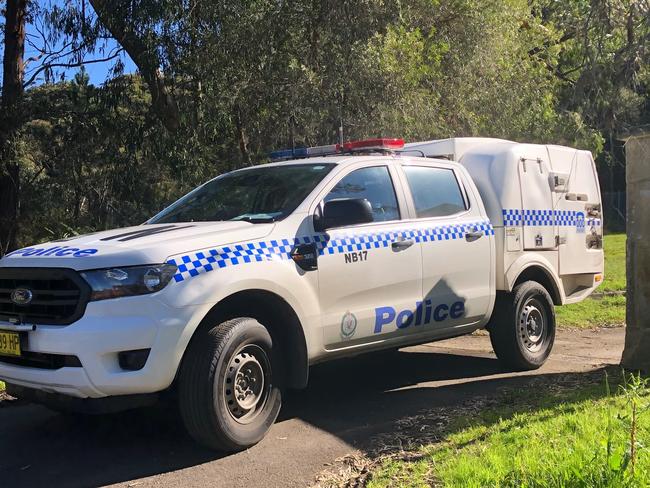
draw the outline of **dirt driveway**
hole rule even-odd
[[[141,410],[108,417],[67,417],[53,413],[42,407],[0,402],[0,485],[7,487],[118,485],[132,487],[248,487],[304,486],[313,482],[316,475],[335,459],[355,449],[363,449],[371,436],[390,430],[395,420],[435,406],[450,406],[509,387],[523,386],[535,378],[551,378],[560,373],[580,374],[619,362],[624,340],[624,328],[581,331],[560,331],[551,361],[540,370],[529,373],[505,373],[493,356],[487,335],[477,335],[409,348],[395,352],[374,354],[313,367],[308,390],[290,393],[278,421],[264,441],[250,450],[235,455],[223,456],[197,447],[184,433],[175,416],[156,410]]]

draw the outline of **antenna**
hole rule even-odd
[[[338,127],[339,144],[342,146],[344,143],[344,134],[343,121],[341,109],[339,104],[339,129]]]
[[[292,151],[295,150],[295,138],[294,131],[295,119],[293,113],[292,113],[289,118],[290,139],[290,143]]]

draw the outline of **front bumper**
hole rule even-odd
[[[98,398],[82,398],[59,393],[53,393],[12,384],[7,384],[7,393],[22,400],[42,404],[48,407],[62,412],[79,413],[90,415],[107,414],[120,412],[131,409],[145,407],[154,405],[159,399],[159,393],[110,396]]]
[[[89,303],[83,317],[71,325],[65,326],[37,325],[35,330],[27,333],[27,351],[49,354],[76,356],[82,367],[62,367],[58,369],[46,369],[10,364],[0,359],[0,379],[8,383],[50,393],[57,393],[80,398],[100,398],[108,396],[154,393],[168,388],[173,381],[183,353],[192,333],[202,316],[198,306],[178,308],[171,308],[155,297],[145,295]],[[149,356],[144,367],[137,371],[124,370],[119,365],[118,352],[150,348]]]

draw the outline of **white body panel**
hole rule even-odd
[[[456,160],[467,169],[478,187],[490,220],[495,228],[496,244],[496,282],[498,290],[511,291],[520,273],[532,266],[542,267],[554,281],[561,303],[572,303],[584,299],[601,283],[604,271],[604,254],[602,248],[602,235],[603,231],[601,199],[596,168],[591,153],[561,146],[525,144],[495,139],[473,138],[457,138],[407,144],[407,150],[420,151],[427,157],[446,157]],[[591,249],[590,243],[599,243]]]
[[[504,226],[504,209],[522,210],[522,196],[520,162],[523,153],[546,158],[545,179],[553,172],[578,175],[568,180],[567,191],[587,194],[590,205],[601,203],[591,157],[582,152],[579,166],[568,164],[560,149],[549,150],[501,141],[472,139],[425,143],[436,147],[435,153],[461,157],[461,164],[440,160],[394,156],[376,156],[321,158],[297,163],[336,163],[334,168],[287,218],[275,223],[256,224],[241,222],[154,224],[104,232],[22,249],[0,259],[0,268],[68,268],[76,271],[164,263],[176,264],[178,271],[167,287],[154,294],[90,302],[81,318],[68,326],[39,325],[27,334],[26,351],[77,356],[83,366],[48,370],[0,362],[0,379],[24,386],[81,397],[98,397],[160,391],[170,386],[192,335],[211,309],[236,292],[262,290],[277,295],[293,309],[302,327],[309,364],[370,350],[434,340],[470,332],[489,322],[497,290],[510,290],[521,271],[532,265],[545,268],[558,284],[563,302],[585,298],[593,289],[593,273],[602,272],[602,250],[585,255],[578,238],[559,229],[559,237],[566,236],[567,254],[555,248],[555,226],[545,229],[553,239],[552,247],[525,252],[527,227],[522,223]],[[388,167],[398,202],[401,219],[315,232],[312,216],[334,185],[353,170],[379,165]],[[452,170],[466,199],[467,210],[444,217],[418,218],[404,167],[410,165]],[[319,251],[318,270],[302,271],[289,256],[297,243],[314,243]],[[139,349],[152,349],[145,366],[139,371],[124,371],[118,366],[118,352]],[[563,284],[563,266],[578,292],[569,298]],[[558,202],[557,209],[574,211],[575,201]],[[394,243],[405,240],[413,241],[408,247],[394,247]],[[0,329],[13,330],[15,324],[0,323]],[[475,230],[479,237],[467,238]]]

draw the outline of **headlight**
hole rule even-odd
[[[129,296],[142,295],[156,292],[161,290],[166,286],[177,271],[177,267],[169,264],[116,268],[80,272],[80,274],[90,286],[92,290],[90,300],[94,301]]]

